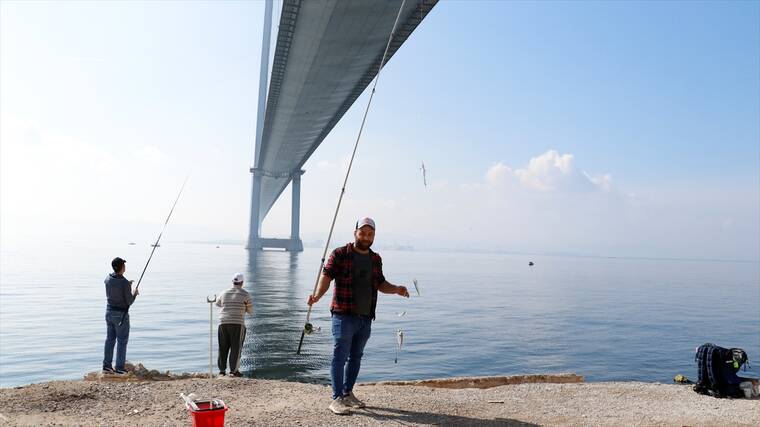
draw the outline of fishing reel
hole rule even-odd
[[[306,323],[304,326],[304,332],[306,335],[310,335],[313,333],[321,331],[321,327],[317,326],[316,328],[310,323]]]

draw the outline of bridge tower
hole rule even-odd
[[[254,156],[254,167],[249,169],[252,174],[252,187],[249,234],[246,249],[251,250],[260,250],[266,248],[278,248],[290,251],[303,251],[303,245],[299,235],[300,231],[300,190],[301,176],[305,171],[298,169],[286,174],[264,170],[259,166],[267,97],[269,66],[269,52],[271,33],[273,0],[265,0],[264,24],[261,55],[260,75]],[[261,238],[261,195],[262,179],[265,177],[282,178],[287,177],[291,179],[292,193],[291,216],[291,234],[289,239]]]

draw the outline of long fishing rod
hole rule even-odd
[[[326,255],[329,247],[335,224],[345,191],[347,182],[366,120],[385,61],[391,42],[395,33],[400,16],[405,4],[406,0],[403,0],[400,7],[382,57],[378,71],[364,114],[346,173],[333,218],[325,247],[313,289],[312,296],[316,294],[317,289],[324,264]],[[309,322],[312,309],[312,305],[309,305],[307,312],[306,319],[299,342],[296,354],[300,354],[305,334],[313,332],[313,327]]]
[[[135,293],[139,288],[140,284],[156,249],[159,245],[160,240],[162,235],[166,228],[174,210],[184,189],[186,183],[189,177],[189,174],[185,179],[183,183],[175,201],[167,217],[162,229],[157,238],[155,242],[152,246],[153,247],[146,263],[138,280],[138,282],[135,288]],[[129,305],[122,315],[119,325],[120,327],[125,319],[129,309],[134,302]]]

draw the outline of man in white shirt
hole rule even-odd
[[[241,377],[242,375],[239,371],[241,352],[246,333],[244,317],[245,313],[252,314],[252,301],[248,292],[243,289],[244,275],[238,272],[233,278],[233,286],[220,294],[217,299],[216,305],[221,308],[219,316],[218,337],[219,346],[218,367],[221,375],[226,375],[227,361],[229,355],[230,376]]]

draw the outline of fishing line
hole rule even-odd
[[[316,292],[324,265],[326,255],[329,248],[335,224],[345,191],[347,182],[353,163],[367,117],[385,61],[391,42],[395,33],[400,16],[407,0],[403,0],[398,12],[381,60],[377,75],[375,79],[356,140],[338,200],[332,221],[324,251],[321,259],[321,263],[317,274],[312,295],[313,297]],[[312,309],[312,305],[309,305],[303,330],[299,342],[296,354],[300,354],[305,334],[313,332],[313,327],[309,322]]]
[[[175,201],[169,213],[162,229],[157,238],[155,243],[152,245],[152,249],[148,259],[140,276],[136,287],[135,292],[139,289],[140,284],[156,249],[159,245],[160,240],[162,235],[166,228],[174,210],[184,189],[186,183],[189,177],[189,174],[187,175],[183,183]],[[132,303],[127,308],[123,313],[120,321],[118,326],[121,326],[124,321],[129,309],[134,302],[134,299]]]

